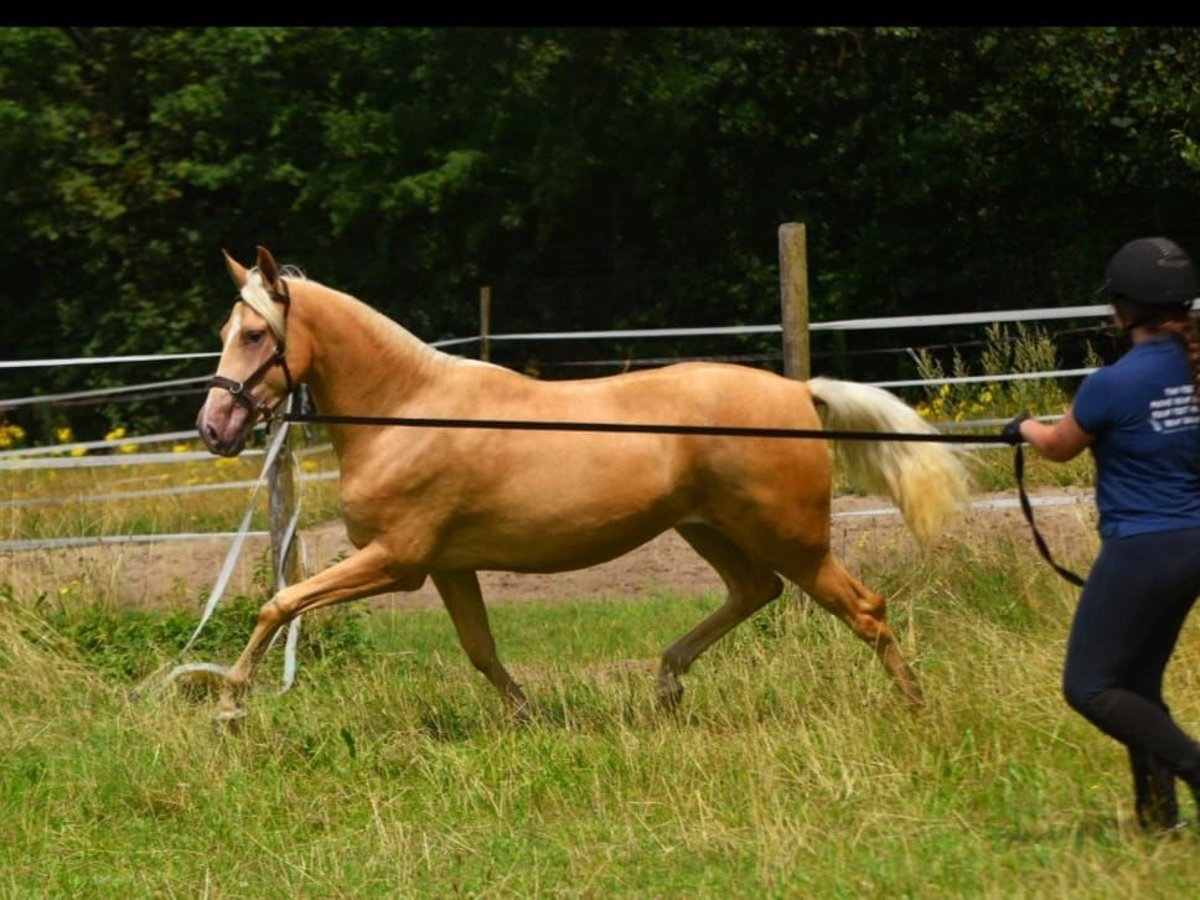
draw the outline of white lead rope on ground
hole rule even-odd
[[[263,487],[273,464],[281,449],[291,423],[281,420],[268,448],[262,470],[252,488],[246,509],[233,542],[207,600],[199,623],[178,655],[182,656],[191,648],[208,622],[225,591],[248,535],[259,490]],[[290,624],[285,649],[284,678],[280,693],[287,691],[293,683],[295,671],[300,617],[296,617]],[[182,675],[200,673],[212,676],[225,677],[229,671],[228,667],[213,663],[197,662],[176,665],[167,675],[163,683],[170,683]],[[287,528],[280,558],[285,558],[291,541],[295,536],[299,515],[299,504]],[[148,683],[155,679],[162,670],[160,669],[141,682],[130,694],[135,698],[142,695]],[[282,563],[280,569],[281,585],[286,586],[282,580]]]
[[[284,651],[284,668],[282,684],[279,693],[284,693],[290,689],[294,681],[300,624],[303,615],[298,615],[292,619],[289,625]],[[297,531],[301,504],[297,503],[283,536],[276,574],[276,582],[280,590],[288,586],[286,575],[286,560]],[[307,560],[303,542],[301,540],[301,571],[307,571]],[[268,651],[273,647],[279,635],[277,630],[268,647]]]
[[[267,474],[279,452],[288,429],[286,423],[282,423],[268,449],[262,470],[251,491],[246,510],[238,529],[237,536],[232,544],[208,598],[199,623],[191,637],[180,652],[186,652],[193,644],[215,609],[231,577],[236,562],[245,543],[258,493],[266,481]]]
[[[284,650],[284,662],[282,682],[279,693],[285,693],[293,686],[297,664],[297,651],[302,615],[297,615],[289,624],[288,632]],[[308,569],[307,548],[302,538],[299,544],[301,556],[301,571],[307,573]],[[291,533],[295,534],[295,525],[298,520],[299,503],[297,509],[297,515],[293,517],[293,523],[289,528]],[[280,560],[286,559],[286,549],[290,544],[290,539],[283,544],[285,550]],[[287,585],[283,578],[281,565],[280,585]]]

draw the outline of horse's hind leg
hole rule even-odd
[[[499,660],[476,573],[468,570],[433,572],[431,577],[440,594],[454,624],[461,644],[471,662],[500,692],[509,710],[520,718],[528,714],[527,702],[523,693]]]
[[[753,560],[734,542],[716,529],[704,525],[690,524],[678,526],[677,531],[719,574],[728,591],[725,603],[664,651],[657,681],[657,699],[662,706],[674,709],[682,696],[683,686],[679,679],[708,647],[769,602],[779,596],[783,587],[781,579],[769,568]]]
[[[923,705],[926,699],[915,675],[904,658],[894,633],[885,619],[886,604],[883,598],[871,591],[846,571],[831,553],[825,552],[814,565],[781,567],[780,571],[825,608],[845,622],[857,636],[873,647],[878,657],[903,693],[915,704]]]

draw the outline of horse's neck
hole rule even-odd
[[[313,282],[304,282],[304,288],[293,290],[293,314],[302,318],[311,348],[311,365],[306,379],[319,411],[327,414],[370,416],[398,415],[408,401],[419,393],[449,367],[456,364],[456,359],[425,344],[399,325],[356,299]]]

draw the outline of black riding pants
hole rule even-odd
[[[1200,592],[1200,528],[1105,539],[1087,579],[1070,631],[1063,677],[1063,693],[1068,704],[1099,729],[1132,749],[1151,753],[1195,787],[1200,785],[1200,745],[1174,722],[1163,699],[1163,676],[1186,618]]]

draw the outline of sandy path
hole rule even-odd
[[[18,597],[77,591],[83,596],[94,595],[97,589],[121,603],[139,606],[199,606],[207,596],[230,548],[229,539],[118,545],[49,551],[0,551],[0,585],[10,584]],[[485,598],[491,602],[631,598],[669,590],[683,595],[707,594],[722,589],[718,577],[675,532],[668,532],[618,560],[573,572],[545,575],[481,572],[480,579]],[[913,553],[915,548],[888,501],[872,497],[846,497],[834,501],[833,550],[852,568],[868,554]],[[1037,491],[1039,497],[1072,495],[1077,502],[1036,508],[1037,524],[1053,551],[1095,534],[1095,513],[1090,491]],[[988,541],[1004,531],[1028,537],[1029,528],[1015,504],[1015,491],[976,496],[976,503],[1008,503],[1010,508],[977,510],[965,519],[957,532],[968,540]],[[339,520],[307,530],[303,535],[311,566],[321,567],[352,551]],[[266,539],[253,537],[247,542],[225,596],[252,591],[256,569],[262,570],[269,551]],[[375,605],[414,608],[440,606],[440,600],[430,582],[413,593],[384,595],[372,601]],[[1030,556],[1037,557],[1033,540],[1028,541]]]

